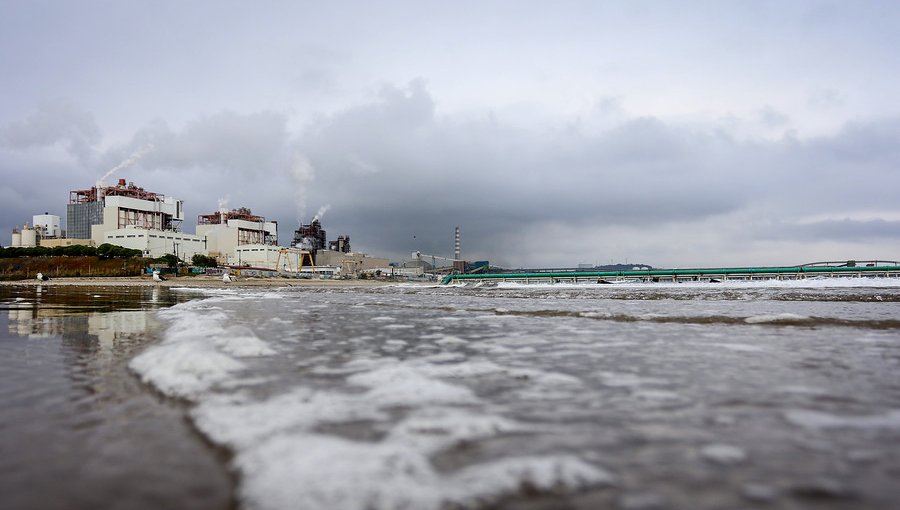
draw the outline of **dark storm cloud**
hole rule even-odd
[[[332,195],[333,214],[345,219],[342,210],[363,212],[356,221],[345,217],[357,230],[365,230],[365,224],[389,225],[399,223],[410,226],[389,228],[381,238],[379,249],[407,243],[413,229],[430,242],[430,231],[442,233],[458,223],[467,224],[467,238],[473,245],[497,232],[528,231],[529,225],[544,222],[640,224],[681,220],[726,213],[740,207],[749,193],[747,173],[735,170],[735,155],[747,150],[738,142],[715,133],[685,133],[652,118],[639,118],[598,134],[561,129],[535,131],[510,127],[489,118],[463,121],[436,115],[434,102],[420,80],[405,89],[386,88],[375,102],[351,108],[312,126],[301,144],[317,171],[316,189]]]

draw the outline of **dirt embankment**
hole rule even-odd
[[[147,259],[138,258],[120,259],[102,259],[98,257],[84,256],[62,257],[27,257],[0,259],[0,280],[21,280],[34,279],[39,271],[51,278],[62,277],[110,277],[139,276],[148,263]]]

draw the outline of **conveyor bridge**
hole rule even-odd
[[[622,271],[576,271],[464,274],[451,274],[442,279],[442,284],[474,282],[494,282],[501,281],[525,283],[566,283],[589,282],[604,284],[631,282],[671,282],[706,281],[710,282],[771,279],[780,280],[799,280],[820,277],[900,277],[900,261],[846,261],[842,262],[820,262],[796,266],[778,267],[714,268],[678,269],[653,269]]]

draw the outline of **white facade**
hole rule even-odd
[[[103,217],[103,224],[91,225],[91,238],[97,245],[104,244],[108,232],[125,228],[135,228],[153,230],[162,230],[168,226],[174,221],[184,221],[183,201],[170,197],[166,197],[162,200],[144,200],[136,198],[123,196],[108,196],[104,198]]]
[[[106,232],[100,244],[106,243],[127,248],[141,250],[145,257],[158,258],[168,254],[174,254],[181,260],[187,263],[191,262],[192,257],[196,254],[207,255],[205,237],[170,231],[166,231],[137,228],[124,228]]]
[[[35,229],[41,231],[41,238],[58,238],[62,237],[61,220],[60,216],[46,213],[44,214],[34,215],[32,225],[33,223]]]
[[[252,245],[264,245],[267,237],[277,238],[277,222],[254,222],[238,219],[228,219],[222,224],[199,224],[196,229],[197,235],[206,236],[207,240],[207,247],[209,255],[215,257],[227,265],[240,264],[236,248]],[[273,247],[277,251],[279,247]]]
[[[299,272],[301,268],[300,264],[302,258],[306,268],[311,268],[308,257],[304,259],[304,255],[309,253],[293,248],[284,248],[272,245],[256,244],[249,244],[236,247],[233,254],[235,261],[234,265],[267,269],[286,272]]]

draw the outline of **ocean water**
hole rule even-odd
[[[437,287],[419,286],[193,290],[175,291],[159,309],[144,310],[154,325],[141,330],[135,345],[116,362],[146,394],[159,396],[153,406],[171,409],[198,437],[192,443],[234,478],[227,497],[244,509],[541,509],[900,508],[900,281],[859,279],[797,282],[729,282],[725,284],[521,285]],[[212,486],[207,475],[193,477],[201,495]],[[180,458],[189,454],[161,449],[154,455]]]

